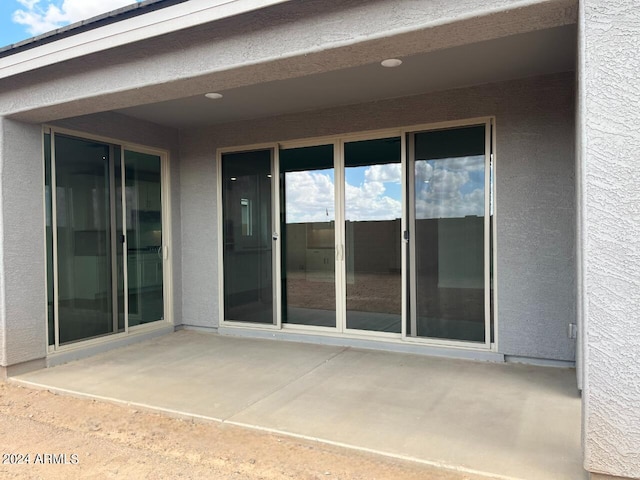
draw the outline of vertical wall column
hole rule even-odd
[[[0,377],[19,372],[21,368],[33,368],[43,364],[46,353],[46,307],[44,230],[42,129],[39,125],[24,124],[0,117]]]
[[[579,203],[581,207],[582,297],[582,336],[584,352],[583,420],[585,467],[596,478],[640,478],[640,155],[640,11],[637,0],[581,0],[580,21],[579,100],[579,144],[580,148]]]

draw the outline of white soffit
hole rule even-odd
[[[203,24],[289,1],[290,0],[191,0],[186,2],[160,9],[53,41],[33,48],[0,58],[0,78],[4,78],[85,55],[90,54],[179,30]]]

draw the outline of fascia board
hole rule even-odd
[[[93,29],[5,57],[0,59],[0,78],[8,77],[79,57],[132,43],[153,37],[196,26],[285,2],[290,0],[192,0]]]

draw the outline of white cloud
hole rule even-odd
[[[468,215],[477,216],[484,216],[484,156],[476,156],[416,162],[416,215],[417,219],[463,217]],[[346,219],[351,221],[388,220],[400,218],[402,214],[402,203],[398,192],[402,176],[400,164],[367,166],[362,173],[363,180],[360,185],[345,184]],[[286,177],[286,223],[319,222],[331,221],[335,219],[334,197],[335,188],[333,175],[325,171],[304,171],[300,172],[287,172]],[[388,192],[393,184],[393,193]]]
[[[385,183],[401,184],[401,164],[386,164],[384,165],[374,165],[366,168],[364,172],[364,181],[360,186],[345,184],[346,219],[352,221],[379,220],[389,220],[400,218],[402,213],[402,204],[400,198],[394,198],[385,194],[387,189]]]
[[[318,172],[300,171],[302,172],[286,172],[286,213],[287,223],[318,222],[324,222],[335,220],[334,195],[335,190],[333,177],[326,173]]]
[[[41,0],[17,0],[18,4],[19,3],[28,9],[33,9],[34,5],[38,3]]]
[[[401,183],[401,165],[397,165],[377,165],[365,168],[363,183],[358,186],[349,184],[345,184],[346,210],[347,219],[354,221],[373,220],[387,220],[401,217],[401,201],[384,194],[386,190],[385,183]],[[333,176],[322,172],[305,172],[290,172],[286,174],[286,215],[287,223],[313,222],[323,222],[335,220],[335,211],[334,202],[335,188]]]
[[[382,182],[401,183],[401,164],[395,163],[393,164],[374,165],[367,168],[365,172],[365,180],[372,182]]]
[[[477,216],[484,216],[484,186],[482,182],[477,181],[482,178],[482,172],[484,168],[484,156],[476,156],[428,161],[420,161],[416,163],[416,218],[421,219],[463,217],[468,215]],[[473,173],[481,175],[475,181],[471,178]]]
[[[38,35],[61,27],[73,23],[135,3],[137,0],[17,0],[25,8],[14,11],[12,18],[13,22],[24,25],[30,35]]]

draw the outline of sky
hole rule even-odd
[[[0,48],[7,46],[70,24],[135,3],[141,0],[0,0]]]

